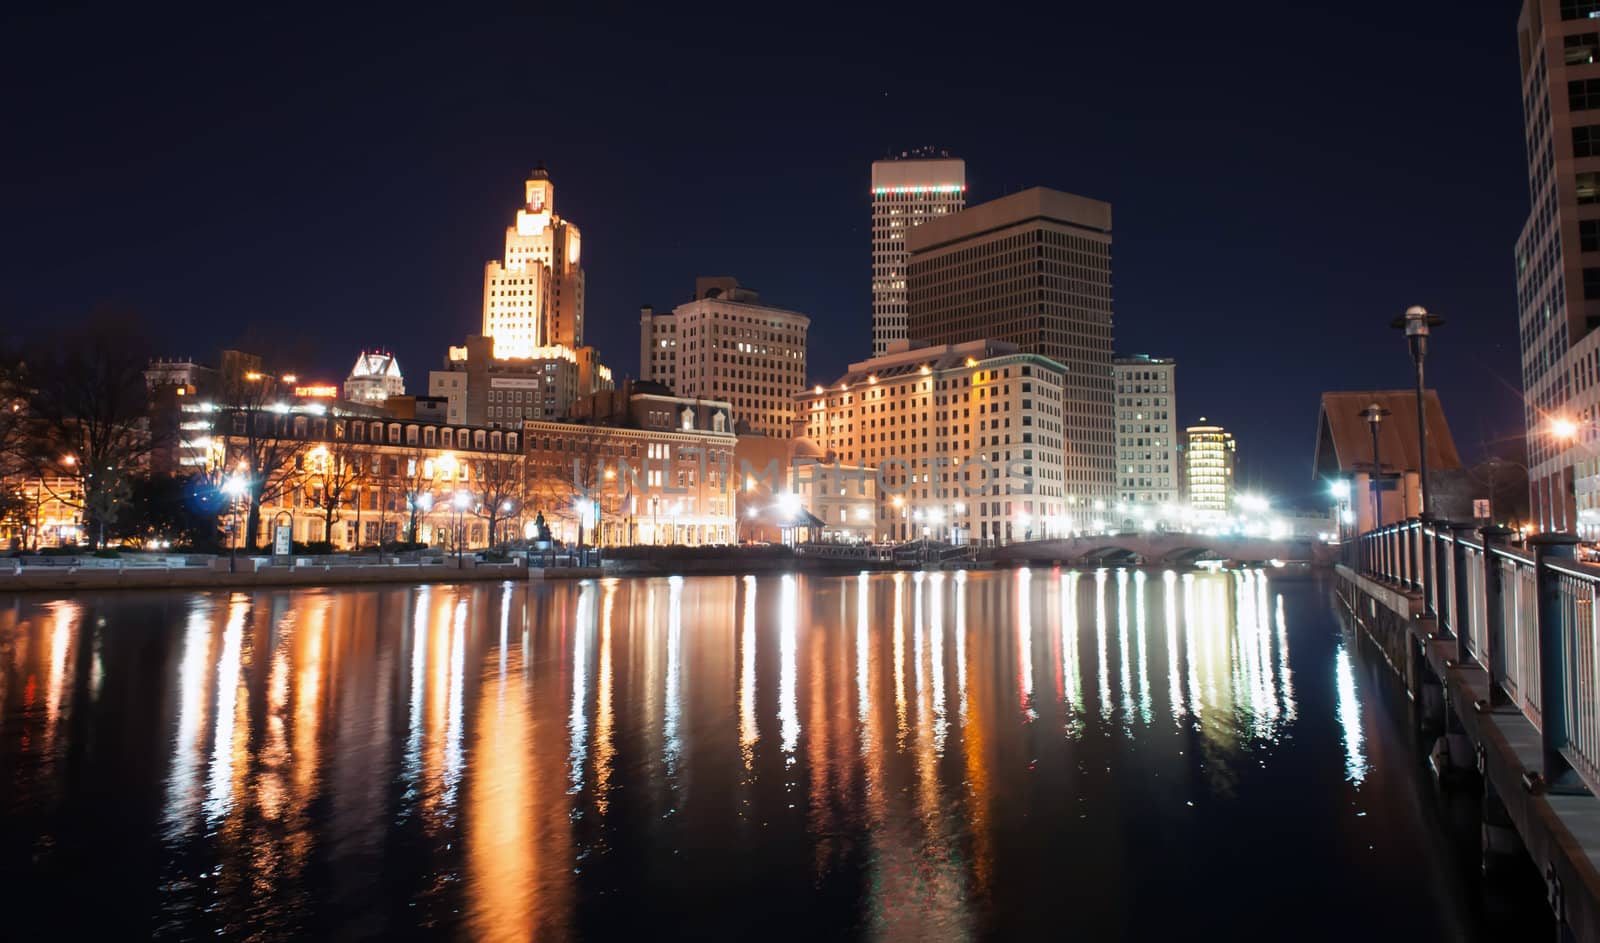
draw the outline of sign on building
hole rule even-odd
[[[1489,499],[1475,499],[1473,502],[1473,516],[1478,519],[1488,520],[1491,515],[1491,508]]]

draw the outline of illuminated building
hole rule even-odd
[[[697,278],[694,299],[660,315],[647,305],[640,311],[641,378],[661,383],[681,396],[731,401],[737,418],[753,430],[772,437],[789,437],[793,423],[793,394],[805,385],[807,331],[811,320],[805,315],[761,304],[756,291],[740,287],[734,278]]]
[[[921,224],[909,233],[907,337],[939,345],[990,339],[1016,344],[1022,351],[1042,355],[1065,368],[1063,412],[1066,492],[1109,503],[1116,491],[1111,274],[1111,206],[1103,202],[1044,188],[1032,188]]]
[[[607,545],[656,544],[723,544],[736,542],[735,498],[729,477],[737,472],[731,403],[676,396],[658,382],[638,381],[582,398],[573,404],[570,422],[528,421],[522,427],[526,440],[530,514],[542,513],[555,538],[576,544],[581,526],[586,543]]]
[[[1185,429],[1184,469],[1186,497],[1190,506],[1200,520],[1216,520],[1226,516],[1232,509],[1234,494],[1234,471],[1236,446],[1233,436],[1220,426],[1208,424],[1202,416],[1199,423]]]
[[[159,447],[153,449],[150,458],[152,472],[165,475],[187,475],[204,468],[207,462],[211,431],[211,418],[204,406],[216,392],[220,376],[220,371],[190,359],[156,359],[150,360],[145,372],[146,389],[149,399],[149,419],[153,436]],[[259,368],[259,358],[252,358],[255,368]],[[234,351],[228,351],[235,357],[246,356]]]
[[[9,494],[10,512],[0,516],[0,548],[33,549],[79,544],[83,540],[84,515],[81,489],[76,478],[48,474],[44,475],[18,475],[3,480],[0,484]]]
[[[1139,355],[1114,359],[1113,363],[1116,404],[1117,469],[1117,502],[1140,519],[1164,512],[1178,502],[1181,479],[1179,434],[1175,422],[1175,381],[1176,363],[1173,359]],[[1131,518],[1121,522],[1129,527]]]
[[[451,498],[460,491],[475,494],[474,469],[486,461],[514,462],[520,477],[523,460],[520,432],[396,420],[392,417],[341,415],[315,404],[254,414],[253,419],[273,424],[272,435],[294,445],[294,461],[288,484],[262,502],[260,541],[270,541],[274,525],[289,524],[294,541],[319,542],[324,539],[326,512],[316,499],[321,463],[331,461],[359,462],[362,470],[349,485],[348,497],[340,506],[331,536],[335,550],[408,539],[410,493],[427,496],[420,499],[416,542],[438,545],[448,542],[458,522]],[[244,425],[253,415],[219,410],[219,466],[233,468],[243,444]],[[487,518],[473,510],[461,515],[460,522],[468,548],[488,545]],[[507,514],[507,526],[500,539],[523,534],[523,503],[515,500]]]
[[[361,351],[344,385],[344,398],[349,401],[382,404],[390,397],[404,395],[404,381],[396,359],[389,352]]]
[[[429,396],[447,399],[447,422],[512,429],[527,420],[561,418],[579,397],[613,387],[611,371],[597,362],[597,350],[591,346],[574,349],[559,345],[527,350],[529,356],[512,358],[494,357],[492,338],[471,335],[464,345],[450,347],[443,369],[429,372]]]
[[[1063,399],[1066,382],[1062,365],[1008,343],[982,340],[953,345],[930,345],[899,341],[884,355],[850,365],[846,375],[832,383],[796,394],[796,431],[844,465],[875,467],[879,493],[875,539],[901,542],[926,537],[958,544],[975,540],[993,544],[1100,528],[1105,508],[1095,492],[1072,493],[1064,487]]]
[[[1576,532],[1591,539],[1600,536],[1600,390],[1600,266],[1600,110],[1600,21],[1600,5],[1574,0],[1525,0],[1517,24],[1530,211],[1516,242],[1515,253],[1522,373],[1532,512],[1542,530]]]
[[[907,299],[907,256],[906,233],[926,220],[961,211],[965,200],[965,165],[959,158],[904,155],[899,159],[874,161],[871,173],[872,203],[872,268],[873,356],[884,355],[892,342],[906,339]]]
[[[489,262],[485,267],[482,335],[493,340],[493,357],[525,359],[537,357],[540,349],[558,346],[574,349],[584,346],[584,276],[581,264],[581,242],[578,226],[554,213],[553,186],[542,164],[525,181],[523,206],[517,210],[514,224],[506,229],[503,260]]]

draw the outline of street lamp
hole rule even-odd
[[[238,541],[238,509],[239,497],[244,493],[244,481],[236,475],[229,475],[224,480],[222,488],[223,493],[229,497],[232,523],[233,538],[230,542],[230,573],[236,573],[236,553]]]
[[[1359,414],[1369,423],[1372,446],[1372,476],[1369,484],[1372,497],[1373,511],[1373,529],[1375,530],[1382,525],[1381,515],[1380,478],[1382,471],[1379,447],[1379,435],[1381,420],[1392,413],[1375,401]]]
[[[1422,306],[1412,306],[1406,310],[1405,314],[1391,322],[1391,328],[1404,329],[1415,370],[1415,391],[1419,444],[1419,468],[1421,504],[1421,517],[1427,520],[1430,516],[1429,488],[1427,466],[1427,435],[1424,405],[1424,365],[1430,329],[1444,323],[1442,318],[1431,314]]]
[[[462,550],[464,542],[464,515],[471,502],[471,495],[465,491],[459,491],[454,495],[453,504],[457,512],[456,536],[458,569],[462,567]]]

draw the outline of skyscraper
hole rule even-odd
[[[525,182],[523,205],[517,212],[514,224],[506,229],[503,259],[486,264],[484,283],[483,335],[493,339],[495,358],[531,358],[539,348],[563,346],[573,350],[583,345],[584,277],[581,265],[581,242],[578,227],[554,213],[553,188],[548,172],[540,165]]]
[[[793,395],[805,385],[806,345],[810,319],[805,315],[759,303],[759,294],[728,277],[697,278],[694,298],[668,312],[658,313],[646,305],[641,311],[640,378],[661,383],[678,395],[732,402],[737,420],[764,435],[785,438],[791,436],[794,414]]]
[[[1600,66],[1600,3],[1595,0],[1526,0],[1518,19],[1518,36],[1531,212],[1516,243],[1515,254],[1528,456],[1533,513],[1544,530],[1578,531],[1591,538],[1600,533],[1600,463],[1597,459],[1597,401],[1600,391],[1600,243]]]
[[[906,338],[906,233],[924,221],[961,211],[965,200],[965,161],[944,156],[934,157],[920,151],[904,154],[901,158],[875,161],[872,166],[872,251],[873,356],[884,355],[890,342]]]
[[[1113,366],[1115,383],[1117,436],[1117,500],[1133,511],[1152,512],[1177,502],[1181,478],[1179,434],[1175,422],[1175,360],[1144,355],[1115,358]]]
[[[1025,352],[1041,354],[1066,367],[1064,394],[1065,484],[1069,502],[1110,502],[1115,492],[1115,447],[1112,362],[1111,204],[1046,188],[1033,188],[923,223],[907,235],[907,338],[943,345],[991,338],[1017,344]]]
[[[1210,424],[1201,416],[1199,424],[1187,428],[1185,432],[1185,489],[1189,505],[1200,520],[1211,521],[1219,520],[1228,514],[1233,505],[1236,443],[1232,435],[1219,425]]]

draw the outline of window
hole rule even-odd
[[[1600,268],[1584,268],[1583,273],[1583,286],[1584,298],[1587,300],[1600,299]]]
[[[1600,33],[1591,32],[1566,36],[1563,41],[1565,64],[1570,65],[1594,64],[1596,51],[1600,46]]]
[[[1567,83],[1569,99],[1569,108],[1572,112],[1600,107],[1600,78],[1572,80]]]
[[[1560,8],[1561,20],[1586,19],[1600,18],[1600,0],[1561,0]]]
[[[1580,220],[1579,227],[1581,250],[1585,252],[1600,251],[1600,220]]]
[[[1573,153],[1578,158],[1600,155],[1600,125],[1578,126],[1572,129]]]
[[[1589,204],[1600,203],[1600,173],[1593,172],[1577,173],[1575,179],[1577,200],[1578,204]]]

